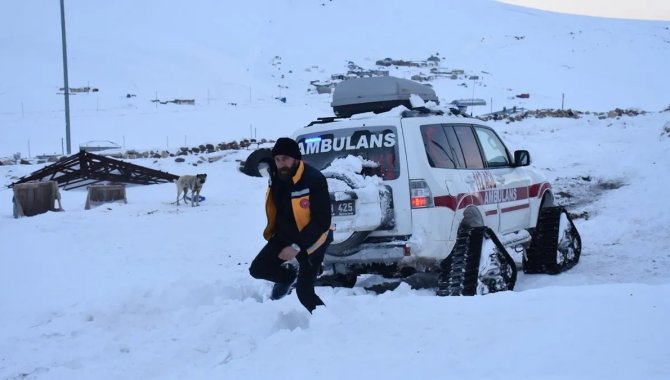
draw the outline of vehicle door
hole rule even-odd
[[[488,127],[479,125],[472,125],[481,151],[486,177],[493,182],[494,186],[486,189],[484,199],[485,204],[497,205],[497,211],[499,215],[499,223],[498,232],[503,233],[515,231],[527,227],[530,217],[530,211],[528,193],[528,188],[530,184],[530,179],[523,171],[514,167],[512,158],[504,144],[494,130]]]
[[[464,124],[441,123],[420,125],[426,153],[434,178],[447,189],[448,196],[437,197],[438,202],[452,208],[456,212],[462,212],[467,206],[477,206],[480,210],[485,224],[495,229],[499,224],[499,213],[496,204],[484,202],[487,189],[494,188],[493,177],[485,171],[485,163],[483,159],[475,136],[471,126]]]
[[[462,157],[462,166],[461,177],[463,182],[467,187],[468,196],[463,199],[465,203],[460,206],[462,208],[470,204],[477,206],[480,209],[486,225],[494,229],[498,229],[500,214],[498,208],[498,204],[491,198],[486,195],[495,190],[498,185],[495,181],[494,175],[488,170],[474,131],[471,125],[463,124],[452,125],[447,128],[451,140],[455,141],[451,145],[456,147],[458,156]]]

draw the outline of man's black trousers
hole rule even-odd
[[[322,246],[310,255],[303,251],[296,256],[299,266],[296,287],[296,292],[299,300],[310,313],[319,305],[324,305],[323,301],[315,294],[314,285],[317,277],[327,248],[332,240],[332,232],[330,232],[328,239]],[[278,283],[285,283],[291,280],[291,270],[284,265],[285,261],[278,257],[279,253],[286,245],[273,238],[271,238],[254,259],[249,269],[251,276],[258,279],[262,279]]]

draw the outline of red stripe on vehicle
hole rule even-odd
[[[470,205],[480,206],[485,204],[484,200],[488,191],[500,191],[513,190],[511,189],[489,189],[470,193],[461,193],[457,195],[452,195],[434,196],[434,203],[436,207],[445,207],[450,209],[453,211],[464,208]],[[542,182],[544,183],[535,184],[528,187],[524,186],[515,188],[516,192],[516,200],[523,200],[528,198],[539,197],[545,193],[543,192],[552,187],[548,182]],[[528,205],[523,206],[528,208]]]
[[[543,196],[544,192],[552,187],[551,186],[548,182],[544,182],[542,183],[534,184],[529,187],[529,196],[531,197],[538,198],[542,196]]]
[[[458,203],[458,201],[456,197],[450,195],[446,195],[444,196],[438,196],[434,197],[434,203],[436,207],[445,207],[455,211]]]
[[[529,196],[529,191],[528,187],[523,186],[525,187],[520,187],[516,188],[517,194],[517,199],[520,200],[527,199]]]
[[[521,204],[523,205],[519,205],[505,208],[501,209],[501,213],[509,212],[527,208],[529,208],[529,204]]]
[[[485,214],[487,216],[492,216],[497,214],[497,210],[488,210],[490,211],[486,211]]]
[[[479,192],[473,193],[461,193],[456,196],[448,195],[442,196],[438,196],[434,197],[434,203],[436,207],[446,207],[454,211],[458,209],[462,209],[470,205],[480,206],[484,204],[483,197],[483,193]]]

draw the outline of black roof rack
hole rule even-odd
[[[444,115],[444,111],[431,109],[425,107],[421,107],[419,108],[415,108],[411,110],[404,111],[401,113],[402,117],[408,118],[411,117],[419,117],[423,116]]]
[[[307,127],[318,124],[324,124],[333,122],[337,120],[338,119],[342,119],[338,117],[318,117],[317,120],[315,120],[311,122],[307,125]]]
[[[404,111],[401,113],[401,117],[406,118],[418,117],[435,116],[441,116],[445,114],[445,111],[442,110],[432,109],[426,107],[422,107]],[[318,117],[317,119],[309,123],[306,127],[308,127],[319,124],[326,124],[334,122],[338,120],[342,120],[347,118],[339,117]],[[470,118],[471,116],[457,108],[451,107],[447,113],[454,116],[460,116]]]

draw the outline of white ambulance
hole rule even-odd
[[[322,118],[297,131],[293,137],[300,145],[304,161],[321,170],[328,179],[332,205],[334,238],[324,260],[324,281],[352,287],[360,274],[375,273],[390,278],[391,289],[402,279],[417,288],[426,287],[435,288],[438,295],[472,295],[512,289],[516,280],[517,264],[527,273],[559,273],[577,264],[581,249],[580,238],[567,212],[554,204],[551,185],[543,175],[530,167],[530,153],[524,150],[510,152],[493,128],[478,119],[464,116],[462,110],[445,108],[438,110],[427,107],[426,102],[438,102],[431,88],[412,81],[390,77],[354,79],[342,82],[335,89],[332,104],[336,117]],[[517,263],[508,250],[520,258]]]

